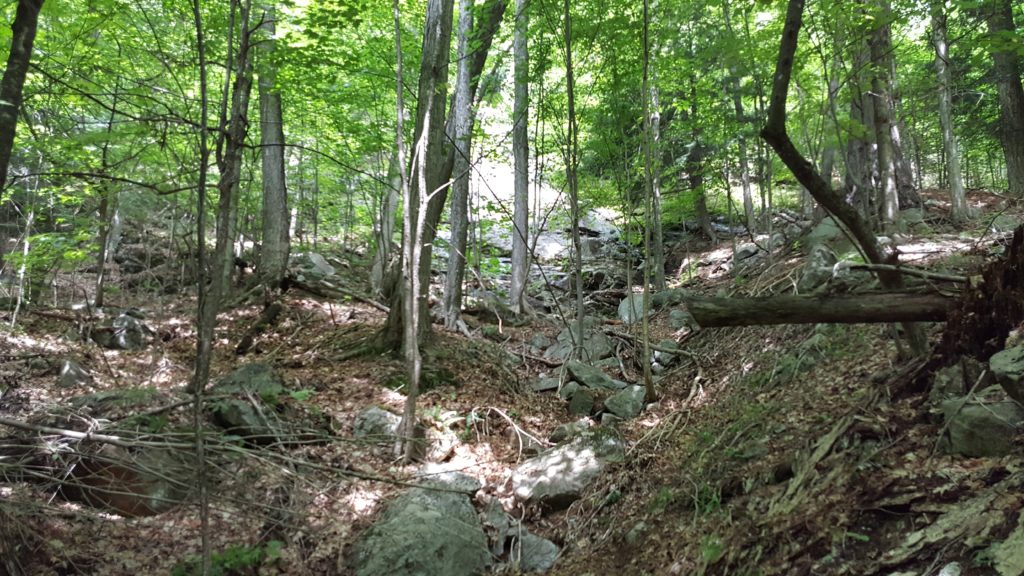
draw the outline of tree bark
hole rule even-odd
[[[932,38],[936,55],[935,64],[938,83],[937,89],[940,121],[946,163],[945,167],[951,195],[951,218],[956,223],[962,223],[970,217],[966,199],[964,185],[960,167],[960,159],[955,134],[953,130],[951,76],[949,64],[946,17],[944,0],[932,0],[931,12]]]
[[[514,199],[511,284],[510,289],[510,308],[517,314],[524,312],[525,303],[524,298],[530,263],[530,257],[528,244],[529,234],[529,168],[528,163],[529,153],[528,130],[529,90],[528,25],[527,0],[515,0],[515,23],[513,44],[515,87],[513,114],[512,142],[514,161]]]
[[[38,16],[45,0],[19,0],[14,20],[11,26],[12,32],[11,48],[0,86],[0,194],[5,188],[16,129],[18,116],[23,98],[23,87],[29,65],[38,23]]]
[[[884,293],[882,294],[815,296],[779,296],[760,298],[686,298],[684,302],[687,310],[702,328],[713,327],[821,323],[878,323],[936,321],[945,321],[954,301],[943,296],[902,293]]]
[[[896,171],[894,147],[892,137],[892,120],[890,102],[889,60],[891,56],[889,34],[889,10],[886,2],[878,1],[878,7],[881,14],[880,25],[874,30],[870,43],[871,58],[873,65],[872,85],[874,101],[874,113],[879,179],[878,197],[879,215],[884,230],[889,233],[894,231],[900,207],[896,183]]]
[[[842,196],[834,191],[794,145],[787,132],[786,123],[786,104],[803,15],[804,0],[789,0],[773,82],[767,121],[761,132],[762,137],[771,145],[781,159],[818,202],[848,229],[868,262],[874,264],[896,264],[898,256],[895,252],[885,255],[867,223],[853,207],[845,202]],[[905,322],[904,327],[912,355],[922,356],[926,353],[927,341],[923,331],[919,325]],[[879,272],[878,277],[883,287],[897,292],[903,285],[902,277],[896,272]]]
[[[473,0],[460,0],[458,27],[458,61],[453,109],[454,117],[454,155],[452,195],[450,211],[450,235],[448,265],[444,289],[444,312],[445,326],[450,330],[457,329],[461,320],[461,312],[463,297],[462,289],[465,267],[469,218],[468,213],[468,202],[471,165],[470,161],[472,120],[470,43],[473,24]]]
[[[1009,193],[1018,198],[1024,198],[1024,87],[1021,82],[1021,58],[1007,38],[1013,37],[1016,33],[1011,0],[989,0],[983,8],[989,32],[995,38],[990,50],[994,63],[994,68],[1000,103],[1000,131],[1007,172]]]
[[[266,60],[261,63],[258,88],[259,92],[263,197],[262,202],[262,240],[259,264],[260,270],[259,279],[266,287],[278,287],[285,276],[290,248],[289,241],[289,217],[285,171],[283,120],[281,93],[275,86],[276,76],[276,64],[271,61],[274,55],[275,15],[274,8],[271,4],[264,9],[265,19],[263,28],[267,37],[260,45],[260,55]]]

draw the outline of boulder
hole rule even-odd
[[[255,362],[240,367],[220,378],[212,389],[218,394],[236,394],[247,395],[251,394],[258,398],[273,402],[285,391],[284,380],[274,369],[263,363]]]
[[[301,281],[309,283],[314,283],[336,274],[336,269],[320,254],[313,252],[305,252],[291,255],[289,259],[289,271]]]
[[[695,319],[685,310],[677,307],[669,312],[668,322],[670,327],[675,330],[680,330],[686,328],[693,328],[697,326]]]
[[[75,397],[70,400],[71,407],[86,412],[94,418],[112,418],[125,415],[130,412],[139,410],[155,403],[164,395],[154,387],[133,387],[119,389],[107,390]]]
[[[560,551],[559,547],[549,540],[533,534],[523,529],[521,537],[515,538],[512,544],[510,555],[521,573],[546,572],[553,567]]]
[[[551,433],[548,439],[551,442],[557,444],[569,440],[586,433],[590,430],[592,423],[587,417],[573,422],[560,425]]]
[[[607,375],[599,368],[584,363],[579,361],[570,361],[565,365],[569,373],[578,383],[584,386],[597,389],[620,390],[628,385],[624,382],[613,379]]]
[[[1008,454],[1014,448],[1012,439],[1024,424],[1024,408],[1012,400],[979,401],[962,398],[944,401],[941,406],[947,425],[947,436],[944,441],[949,452],[969,457],[998,457]]]
[[[800,278],[797,284],[797,291],[804,294],[812,292],[827,283],[833,274],[834,265],[838,262],[833,251],[827,245],[819,244],[811,247],[802,268]]]
[[[617,313],[618,319],[626,325],[631,325],[641,321],[643,316],[643,293],[631,293],[624,298],[619,304]],[[648,311],[648,317],[653,314],[653,302],[651,307]]]
[[[734,261],[739,262],[752,257],[758,253],[760,249],[755,243],[746,243],[736,247],[734,255]]]
[[[379,520],[358,541],[353,555],[354,573],[358,576],[421,576],[426,575],[473,576],[485,572],[491,564],[491,552],[479,518],[466,493],[446,492],[417,488],[404,493],[389,504]],[[449,471],[444,477],[436,478],[439,483],[459,489],[480,485],[473,478]]]
[[[663,350],[655,350],[653,355],[656,362],[664,366],[669,366],[674,363],[677,358],[677,353],[663,351],[668,350],[679,351],[679,344],[674,339],[665,339],[658,342],[657,347]]]
[[[595,399],[593,394],[589,391],[580,389],[571,396],[569,402],[568,410],[570,414],[586,416],[593,412],[595,404]]]
[[[642,413],[646,391],[644,387],[638,386],[630,386],[608,398],[605,402],[605,409],[609,412],[623,419],[631,419]]]
[[[540,505],[550,509],[563,509],[579,498],[583,490],[600,475],[608,464],[622,462],[625,457],[625,446],[622,440],[612,432],[605,429],[595,429],[578,436],[569,442],[551,449],[520,464],[514,471],[511,479],[514,495],[521,502]]]
[[[828,246],[834,250],[842,249],[846,246],[849,246],[849,241],[842,230],[832,217],[827,217],[812,228],[804,237],[804,245],[809,248],[819,245],[824,245]]]
[[[92,339],[101,346],[108,349],[137,350],[145,347],[153,340],[154,332],[145,323],[133,316],[126,313],[110,319],[104,320],[95,327],[92,332]]]
[[[355,418],[353,434],[355,438],[363,439],[377,444],[392,443],[397,439],[398,428],[403,417],[374,406],[361,411]]]
[[[532,391],[539,392],[558,390],[560,382],[558,378],[541,378],[529,384]]]
[[[63,360],[57,380],[57,385],[62,388],[74,388],[92,385],[94,381],[89,371],[73,360]]]
[[[226,395],[237,397],[218,399],[210,402],[210,411],[214,423],[232,434],[245,438],[251,442],[259,444],[273,442],[279,439],[284,426],[277,414],[278,399],[285,391],[283,378],[269,366],[261,363],[251,363],[238,368],[221,378],[210,391],[215,394]]]
[[[1011,398],[1024,405],[1024,345],[1019,345],[1001,351],[993,355],[989,360],[989,366],[996,380],[1003,388]]]
[[[578,383],[570,381],[564,384],[561,388],[558,393],[560,397],[564,400],[568,400],[577,392],[582,388]]]

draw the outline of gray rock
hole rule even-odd
[[[536,333],[530,340],[529,345],[539,349],[543,349],[549,347],[552,343],[551,339],[542,333]]]
[[[663,366],[669,366],[676,360],[677,354],[660,350],[656,350],[653,355],[655,360]],[[664,350],[670,350],[679,351],[679,346],[675,340],[669,339],[665,339],[657,343],[658,347]]]
[[[228,432],[254,444],[265,444],[277,441],[281,437],[282,425],[276,413],[271,407],[263,406],[258,399],[255,403],[248,399],[226,398],[210,402],[210,409],[214,423]]]
[[[581,239],[581,249],[580,253],[583,259],[595,259],[600,257],[605,247],[605,241],[600,238],[588,238],[590,237]]]
[[[73,388],[92,385],[94,381],[89,371],[73,360],[63,360],[58,377],[57,385],[62,388]]]
[[[592,393],[586,390],[581,389],[574,393],[569,400],[568,410],[570,414],[577,415],[589,415],[593,411],[595,403],[595,399]]]
[[[363,535],[354,547],[354,571],[357,576],[427,576],[432,575],[471,576],[483,573],[491,563],[491,553],[478,516],[467,496],[459,493],[414,489],[404,493],[387,506],[379,521]]]
[[[1009,232],[1014,230],[1022,224],[1019,218],[1008,214],[1000,214],[994,218],[989,227],[995,232]]]
[[[849,245],[849,242],[845,235],[832,217],[825,218],[807,233],[804,238],[804,245],[810,248],[819,245],[826,245],[834,249],[839,249],[843,246]]]
[[[520,502],[542,505],[551,509],[562,509],[578,499],[583,489],[596,479],[609,463],[623,462],[625,455],[625,445],[614,433],[604,429],[595,429],[561,446],[556,447],[520,464],[514,471],[511,478],[514,495]]]
[[[947,436],[944,440],[949,452],[970,457],[996,457],[1008,454],[1014,448],[1012,439],[1024,423],[1024,408],[1012,400],[978,402],[964,399],[957,399],[944,401],[941,406],[947,425]]]
[[[581,357],[588,361],[595,361],[611,356],[614,350],[611,340],[604,333],[597,329],[602,323],[601,319],[587,316],[584,320],[584,338],[582,339],[582,353]],[[576,334],[577,330],[577,323],[573,320],[568,328],[563,329],[557,338],[557,342],[545,351],[544,358],[551,360],[564,361],[568,359],[572,352],[572,344],[581,340]]]
[[[471,494],[475,493],[482,488],[482,483],[476,478],[452,468],[448,465],[437,463],[427,463],[420,468],[416,475],[419,481],[426,485],[448,489],[457,490]]]
[[[551,442],[556,444],[564,442],[586,433],[591,427],[591,421],[586,417],[576,421],[560,425],[552,432],[548,439]]]
[[[136,350],[146,347],[153,340],[154,332],[145,324],[133,316],[126,314],[122,314],[112,319],[104,320],[92,331],[92,339],[101,346],[109,349]]]
[[[797,284],[797,290],[801,293],[809,293],[827,283],[833,274],[833,268],[837,261],[835,254],[827,245],[819,244],[811,247],[802,269],[800,279]]]
[[[601,425],[605,427],[613,427],[617,425],[623,421],[623,418],[619,417],[612,413],[608,412],[603,412],[601,415]]]
[[[220,394],[229,394],[252,395],[257,398],[273,402],[285,391],[284,380],[274,369],[265,364],[256,362],[244,365],[227,374],[218,380],[213,389]]]
[[[643,293],[631,293],[621,300],[617,312],[618,319],[626,325],[631,325],[641,321],[643,317]],[[654,313],[653,306],[648,311],[648,316]]]
[[[676,308],[669,312],[668,322],[670,327],[675,330],[680,330],[684,328],[692,328],[698,325],[695,320],[685,309]]]
[[[646,390],[640,386],[630,386],[625,389],[613,395],[605,401],[605,409],[615,415],[623,419],[630,419],[635,417],[641,413],[643,409]]]
[[[998,352],[989,359],[989,366],[997,381],[1011,398],[1024,405],[1024,345],[1019,345]]]
[[[752,257],[760,251],[759,247],[753,243],[746,243],[741,245],[737,246],[734,256],[734,262],[739,262]]]
[[[685,298],[691,294],[688,290],[678,288],[676,289],[666,290],[658,292],[652,295],[651,299],[653,308],[658,309],[683,303]]]
[[[289,259],[289,268],[291,272],[305,282],[316,282],[335,275],[336,271],[320,254],[313,252],[292,254]]]
[[[386,443],[393,443],[397,438],[397,431],[403,417],[374,406],[361,411],[355,418],[353,434],[355,438],[365,439],[379,444]]]
[[[571,381],[564,384],[558,393],[563,400],[567,400],[571,399],[574,394],[581,389],[579,384]]]
[[[153,404],[162,398],[162,394],[154,387],[136,387],[102,391],[75,397],[70,400],[70,404],[76,409],[88,412],[94,418],[108,417],[128,411],[137,410]]]
[[[559,386],[559,378],[542,378],[531,383],[530,388],[536,392],[542,392],[554,390],[557,390]]]
[[[571,376],[582,385],[591,388],[599,389],[620,390],[626,387],[626,383],[613,379],[607,375],[600,369],[589,365],[579,361],[571,361],[566,364],[566,368]]]
[[[521,537],[516,539],[513,543],[511,554],[513,560],[517,560],[518,568],[522,573],[541,572],[546,572],[553,567],[560,551],[559,547],[549,540],[538,536],[524,530]]]

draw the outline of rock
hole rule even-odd
[[[1011,398],[1024,405],[1024,344],[1000,351],[989,358],[989,366],[997,381]]]
[[[957,364],[939,369],[934,374],[932,387],[929,393],[929,400],[934,406],[938,406],[945,400],[962,397],[972,388],[979,390],[985,389],[995,383],[990,369],[985,365],[971,358],[965,357]]]
[[[242,437],[251,442],[261,444],[277,441],[284,427],[276,411],[279,398],[285,391],[283,378],[269,366],[261,363],[251,363],[238,368],[222,377],[212,389],[212,393],[238,397],[220,399],[210,402],[210,409],[213,422],[232,434]]]
[[[645,522],[641,521],[633,526],[626,535],[625,539],[628,545],[635,545],[641,541],[641,539],[646,532],[648,528]]]
[[[430,462],[442,462],[449,459],[461,442],[458,435],[447,426],[443,425],[439,427],[431,426],[426,427],[425,433],[425,437],[427,444],[427,448],[424,458]]]
[[[580,385],[578,383],[570,381],[570,382],[565,383],[559,391],[558,394],[563,400],[567,400],[571,399],[574,394],[581,389]]]
[[[542,350],[552,345],[552,340],[542,333],[536,333],[530,340],[529,345],[533,348],[538,350]]]
[[[568,409],[569,413],[575,415],[588,415],[592,413],[595,403],[595,399],[592,393],[586,390],[579,389],[570,397]]]
[[[962,572],[962,566],[957,562],[952,562],[945,565],[939,572],[937,576],[961,576]]]
[[[506,542],[512,522],[509,516],[497,499],[490,499],[485,505],[482,513],[484,530],[489,534],[490,548],[492,556],[497,557],[501,557],[505,555],[505,548]]]
[[[655,360],[663,366],[669,366],[676,360],[677,356],[675,353],[662,351],[665,350],[670,350],[679,351],[679,345],[675,340],[669,339],[665,339],[658,342],[657,345],[661,350],[656,350],[653,355]]]
[[[1021,225],[1021,222],[1018,217],[1007,214],[1000,214],[993,219],[990,225],[990,229],[994,232],[998,233],[1007,232],[1011,232]]]
[[[804,245],[809,248],[820,245],[826,245],[836,250],[849,245],[849,241],[841,229],[832,217],[825,218],[807,233],[804,237]]]
[[[652,306],[656,309],[660,309],[669,306],[678,305],[683,303],[685,298],[690,295],[690,291],[680,288],[675,289],[666,290],[655,293],[651,296]]]
[[[309,283],[314,283],[336,274],[335,268],[327,262],[325,258],[319,254],[314,252],[307,252],[303,253],[292,254],[289,259],[289,270],[293,274],[301,281]]]
[[[811,247],[802,269],[800,279],[797,284],[797,292],[806,294],[811,292],[827,283],[833,274],[834,265],[838,262],[836,256],[828,246],[823,244],[819,244]]]
[[[393,443],[397,438],[397,433],[402,417],[375,406],[371,406],[359,413],[355,418],[353,434],[355,438],[364,439],[378,444]]]
[[[612,413],[606,412],[601,413],[601,425],[605,427],[612,427],[618,424],[624,420],[620,417]]]
[[[192,465],[194,461],[192,452],[166,448],[148,447],[130,452],[125,449],[111,445],[104,445],[94,453],[83,453],[71,472],[70,482],[61,485],[61,493],[67,499],[132,517],[156,515],[170,510],[181,503],[193,479]]]
[[[582,358],[588,361],[596,361],[609,356],[613,353],[614,349],[610,340],[604,333],[597,329],[602,323],[601,319],[587,316],[584,320],[584,332]],[[576,336],[577,328],[577,323],[574,321],[557,336],[557,342],[545,351],[544,357],[549,360],[566,361],[571,355],[573,342],[580,342],[580,338]]]
[[[670,327],[675,330],[680,330],[684,328],[692,328],[698,325],[695,320],[686,310],[677,308],[669,312],[668,322]]]
[[[601,255],[605,247],[605,242],[600,238],[581,238],[581,249],[580,253],[582,258],[587,260],[599,258]]]
[[[422,466],[417,473],[417,478],[424,484],[447,489],[458,490],[470,494],[477,493],[482,487],[481,482],[476,478],[454,469],[450,465],[435,463],[427,463]]]
[[[643,293],[631,293],[621,300],[617,312],[618,319],[626,325],[631,325],[642,320],[643,314]],[[653,306],[648,311],[648,317],[654,313]]]
[[[285,390],[284,380],[274,369],[264,363],[254,362],[240,367],[220,378],[212,389],[220,394],[229,394],[252,395],[259,399],[272,403],[276,402],[277,397],[283,394]]]
[[[84,411],[94,418],[108,418],[143,408],[154,403],[156,399],[162,396],[159,390],[154,387],[140,387],[109,390],[75,397],[70,400],[71,405],[78,410]]]
[[[92,385],[94,381],[90,373],[83,367],[74,360],[63,360],[57,381],[57,385],[62,388],[74,388]]]
[[[646,391],[644,387],[638,386],[630,386],[625,389],[613,395],[605,401],[605,409],[615,415],[623,419],[631,419],[642,413]]]
[[[389,504],[379,520],[360,539],[355,546],[353,555],[354,573],[358,576],[422,576],[426,575],[473,576],[485,572],[491,563],[491,553],[479,518],[468,497],[460,493],[414,489],[404,493]]]
[[[758,253],[760,249],[755,243],[746,243],[736,247],[734,255],[734,262],[739,262],[750,258]]]
[[[559,547],[549,540],[535,535],[524,530],[521,537],[514,541],[510,553],[511,557],[518,560],[518,568],[521,573],[546,572],[553,567],[560,551]]]
[[[569,374],[578,382],[582,385],[591,388],[599,389],[620,390],[626,387],[626,383],[613,379],[604,373],[601,369],[591,366],[579,361],[570,361],[566,365]]]
[[[521,464],[514,470],[511,480],[515,497],[523,503],[542,505],[550,509],[563,509],[580,497],[582,490],[597,478],[609,463],[624,462],[625,454],[625,444],[612,432],[602,429],[594,429]]]
[[[536,392],[544,392],[558,389],[560,383],[558,378],[540,378],[540,379],[531,383],[530,388]]]
[[[591,421],[586,417],[576,421],[560,425],[552,432],[548,439],[551,442],[557,444],[570,440],[587,432],[591,427]]]
[[[110,349],[133,350],[144,348],[152,341],[154,333],[148,326],[135,317],[128,314],[122,314],[112,319],[103,321],[95,327],[92,333],[92,339],[102,347]]]
[[[941,406],[947,425],[947,437],[945,441],[949,452],[969,457],[998,457],[1008,454],[1013,448],[1013,437],[1024,423],[1024,408],[1012,400],[978,402],[961,398],[944,401]]]

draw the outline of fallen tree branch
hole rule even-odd
[[[862,270],[874,272],[884,271],[889,272],[894,272],[905,275],[918,277],[926,279],[966,284],[970,280],[965,276],[939,273],[912,267],[883,264],[850,264],[841,262],[837,266],[847,268],[851,270]]]
[[[900,293],[878,293],[876,294],[824,296],[795,296],[791,295],[757,298],[709,298],[689,297],[684,299],[686,309],[702,328],[713,327],[822,323],[877,323],[931,321],[945,321],[953,304],[951,299],[939,295]]]
[[[390,313],[390,308],[370,298],[323,281],[316,284],[312,284],[297,280],[294,277],[290,279],[292,285],[305,291],[318,296],[329,298],[336,298],[347,297],[367,304],[386,313]]]

